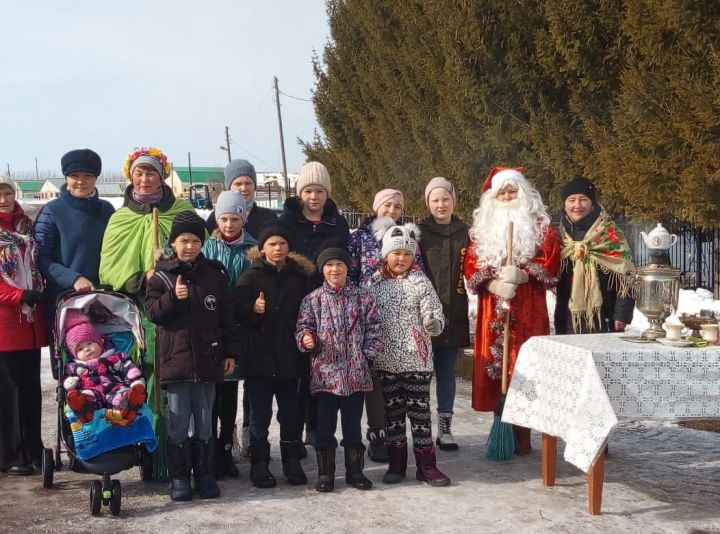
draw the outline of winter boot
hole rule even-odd
[[[237,478],[240,474],[233,461],[232,452],[232,441],[224,442],[217,439],[215,448],[214,467],[213,471],[216,480],[221,480],[226,477]]]
[[[335,467],[336,449],[330,449],[328,450],[316,450],[316,456],[318,467],[318,479],[315,488],[317,492],[332,492],[334,489]]]
[[[168,453],[169,473],[171,478],[170,495],[171,499],[175,501],[188,501],[192,499],[192,489],[190,483],[190,470],[192,464],[190,460],[190,444],[188,439],[181,445],[167,444]]]
[[[438,434],[436,442],[440,449],[446,451],[457,451],[459,448],[455,441],[451,431],[452,418],[453,414],[451,413],[438,413]]]
[[[198,493],[201,499],[212,499],[220,497],[220,489],[217,484],[210,468],[210,461],[212,441],[204,442],[197,439],[192,439],[193,453],[193,476],[195,484],[195,489]]]
[[[385,429],[369,428],[366,434],[366,438],[369,442],[367,452],[368,450],[368,457],[373,461],[379,463],[388,463],[388,451],[386,445],[386,436]]]
[[[243,426],[241,430],[240,439],[239,441],[240,445],[239,457],[250,457],[250,439],[249,426]]]
[[[449,478],[437,469],[436,464],[436,457],[433,445],[426,447],[415,448],[414,451],[416,462],[416,476],[417,480],[428,483],[432,486],[438,487],[443,486],[448,486],[451,482]]]
[[[254,486],[258,488],[271,488],[276,486],[277,482],[269,469],[270,455],[270,444],[266,442],[259,445],[253,445],[251,448],[251,462],[250,477]]]
[[[512,425],[513,430],[516,442],[516,446],[515,453],[518,455],[526,455],[530,454],[532,450],[530,438],[531,430],[532,429],[520,426]]]
[[[389,466],[387,471],[383,477],[383,482],[387,484],[393,484],[400,483],[406,476],[408,452],[407,449],[407,443],[396,444],[387,444],[387,448],[389,460]]]
[[[307,478],[300,462],[300,441],[280,441],[283,472],[290,485],[303,485],[307,483]]]
[[[345,475],[346,483],[360,490],[368,490],[372,488],[373,484],[363,473],[364,463],[364,448],[344,447],[345,457],[345,467],[346,473]]]

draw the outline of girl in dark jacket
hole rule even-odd
[[[453,214],[456,198],[453,185],[444,177],[435,177],[426,185],[425,200],[431,215],[420,224],[421,234],[421,249],[426,272],[443,305],[443,313],[446,318],[446,327],[440,335],[432,338],[434,368],[436,376],[436,385],[438,420],[438,429],[436,443],[442,450],[458,450],[451,431],[456,385],[455,367],[459,350],[470,344],[469,335],[468,303],[463,280],[463,262],[468,240],[468,226]]]
[[[148,318],[160,327],[156,354],[160,358],[159,381],[167,395],[166,419],[169,442],[168,448],[171,479],[171,500],[190,500],[192,496],[189,477],[191,466],[195,480],[195,487],[201,498],[218,498],[220,491],[209,467],[212,410],[216,383],[232,372],[239,353],[238,332],[234,317],[232,301],[228,294],[228,279],[222,263],[207,259],[200,253],[205,234],[205,221],[193,212],[181,212],[174,219],[168,240],[175,253],[162,257],[156,264],[155,272],[148,282],[145,305]],[[193,420],[193,440],[188,438],[191,416]]]
[[[300,463],[300,414],[297,396],[304,359],[297,347],[294,336],[299,309],[303,298],[312,288],[310,278],[316,269],[306,258],[289,252],[291,243],[290,230],[284,225],[277,223],[266,227],[260,232],[257,249],[250,249],[247,257],[253,260],[250,268],[240,276],[236,290],[235,299],[238,319],[249,331],[245,356],[245,384],[250,404],[250,419],[251,479],[256,488],[273,488],[277,482],[269,470],[270,449],[268,431],[272,416],[272,402],[274,396],[278,405],[283,472],[291,485],[305,484],[307,479]]]

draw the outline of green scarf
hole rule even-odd
[[[618,296],[623,297],[631,295],[634,284],[635,267],[629,246],[622,232],[603,210],[588,230],[583,240],[575,242],[561,223],[560,230],[562,245],[562,262],[573,261],[573,271],[569,304],[574,331],[580,332],[583,323],[587,324],[591,332],[600,322],[603,299],[598,277],[598,269],[609,275],[609,288],[617,290]]]

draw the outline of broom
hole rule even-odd
[[[507,460],[513,457],[515,450],[515,437],[511,424],[503,423],[501,419],[504,407],[507,390],[508,357],[510,336],[510,312],[509,301],[505,302],[506,314],[504,322],[502,363],[501,390],[494,413],[494,419],[487,442],[487,458],[491,460]],[[513,223],[509,222],[506,265],[513,265]]]

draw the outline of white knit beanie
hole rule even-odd
[[[17,186],[15,182],[8,176],[6,174],[0,173],[0,184],[2,184],[9,185],[12,189],[16,196],[17,194]]]
[[[381,255],[384,260],[390,252],[397,250],[406,250],[416,255],[420,238],[420,230],[414,223],[408,223],[404,225],[398,225],[389,217],[382,217],[375,220],[372,225],[372,229],[375,236],[382,243],[381,250]]]
[[[304,188],[313,185],[321,186],[327,193],[329,198],[331,194],[331,182],[329,173],[327,169],[322,163],[312,161],[305,164],[300,171],[296,184],[296,189],[298,196]]]

